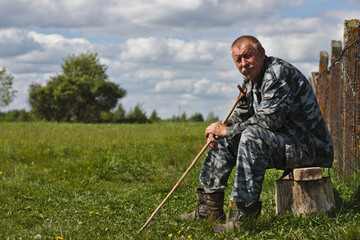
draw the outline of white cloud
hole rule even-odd
[[[7,28],[11,27],[20,28],[38,27],[44,29],[64,28],[84,35],[91,36],[102,34],[113,36],[115,35],[124,37],[139,36],[145,37],[154,36],[175,36],[194,35],[194,30],[198,33],[221,28],[225,29],[243,22],[245,24],[259,20],[263,21],[275,11],[287,9],[301,4],[303,0],[292,1],[274,0],[230,0],[226,1],[210,0],[188,0],[184,1],[146,0],[119,1],[115,0],[104,1],[94,0],[82,1],[61,0],[57,1],[43,0],[13,0],[0,2],[0,28]],[[257,18],[262,15],[262,19]]]
[[[360,6],[360,2],[357,0],[345,0],[346,3],[352,4]]]
[[[164,39],[157,39],[153,37],[148,38],[143,38],[131,39],[127,40],[124,50],[120,55],[120,60],[125,61],[123,60],[135,61],[143,63],[150,63],[160,61],[164,51]]]
[[[155,86],[155,92],[158,93],[169,94],[180,93],[180,94],[192,92],[193,88],[193,80],[189,79],[175,79],[177,80],[172,80],[157,82]]]
[[[17,73],[31,73],[38,72],[45,73],[55,71],[55,69],[60,69],[60,65],[63,59],[67,57],[70,54],[79,54],[80,52],[93,51],[93,45],[85,39],[81,38],[68,39],[60,35],[56,34],[46,35],[37,33],[33,31],[29,32],[23,30],[9,29],[0,30],[0,42],[2,45],[0,52],[2,54],[2,58],[0,58],[0,64],[6,67],[10,70]]]
[[[15,56],[30,52],[36,50],[41,50],[41,44],[36,41],[32,35],[32,34],[23,30],[17,29],[3,29],[5,30],[0,30],[0,55],[3,57]]]
[[[126,110],[141,102],[149,115],[153,109],[157,109],[161,117],[169,117],[185,110],[189,117],[193,112],[202,112],[205,116],[210,110],[223,117],[237,95],[236,83],[240,82],[242,78],[231,59],[229,48],[235,38],[243,34],[255,34],[262,42],[268,54],[283,58],[298,67],[307,76],[318,67],[318,57],[320,51],[329,49],[331,40],[342,40],[342,25],[345,18],[360,16],[359,10],[322,12],[312,18],[280,18],[277,13],[301,5],[305,0],[288,1],[278,0],[186,0],[177,2],[164,0],[111,0],[107,1],[91,0],[61,0],[57,1],[43,0],[15,0],[0,2],[0,66],[4,66],[15,76],[14,85],[19,92],[14,102],[9,108],[19,108],[27,107],[26,102],[28,85],[33,82],[45,83],[49,78],[61,70],[62,61],[69,55],[88,51],[97,52],[102,62],[108,66],[109,79],[119,84],[129,92],[122,101]]]
[[[335,19],[339,21],[344,22],[345,20],[358,19],[359,19],[360,15],[360,9],[354,9],[352,10],[335,10],[329,11],[324,13],[324,16],[329,17],[327,18]],[[360,3],[358,3],[359,4],[360,6]]]
[[[304,19],[298,18],[292,18],[282,19],[278,17],[274,17],[267,22],[263,24],[258,25],[255,27],[255,31],[264,35],[279,35],[292,33],[301,34],[310,34],[314,33],[314,29],[324,28],[323,27],[327,28],[327,26],[322,19],[318,18],[308,18]]]
[[[80,28],[86,26],[97,26],[104,24],[102,14],[107,13],[103,11],[105,6],[110,9],[112,5],[110,1],[107,5],[103,4],[103,1],[92,0],[84,1],[85,0],[77,1],[61,0],[57,1],[45,0],[14,0],[10,1],[0,1],[0,27],[19,27],[26,28],[36,26],[42,28]]]
[[[213,81],[206,79],[202,79],[194,83],[194,85],[195,89],[193,93],[195,95],[207,95],[216,98],[226,95],[230,92],[231,88],[229,82],[227,83],[215,81]]]

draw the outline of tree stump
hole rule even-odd
[[[276,203],[276,214],[280,215],[287,211],[295,214],[299,216],[311,213],[326,213],[335,206],[334,196],[330,177],[322,177],[321,170],[320,168],[300,168],[298,169],[294,169],[292,176],[287,176],[286,178],[276,181],[275,189],[276,193],[275,197]]]

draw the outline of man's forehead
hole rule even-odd
[[[233,47],[231,52],[232,52],[233,55],[240,55],[244,53],[245,51],[255,49],[253,45],[254,44],[248,43],[242,43],[240,44],[239,44]]]

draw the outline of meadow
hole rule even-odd
[[[360,239],[360,202],[359,177],[348,179],[339,179],[335,168],[330,170],[337,206],[327,215],[309,215],[305,217],[299,217],[288,214],[275,216],[275,180],[281,176],[282,172],[274,169],[268,170],[266,176],[261,197],[263,208],[260,218],[249,222],[234,232],[215,235],[211,232],[214,223],[206,220],[182,222],[178,219],[179,214],[193,210],[197,202],[194,188],[199,186],[198,176],[204,156],[198,162],[175,192],[160,210],[147,227],[138,235],[139,230],[186,170],[205,143],[204,130],[208,123],[111,124],[77,124],[40,122],[18,123],[0,122],[0,239],[168,239]],[[227,188],[225,210],[230,218],[234,211],[228,208],[228,199],[231,189]],[[233,174],[228,181],[231,187],[233,180]]]

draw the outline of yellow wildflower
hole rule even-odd
[[[0,171],[0,175],[4,174],[2,173],[4,172]]]
[[[187,239],[192,239],[191,235],[188,235]]]
[[[168,237],[170,238],[174,235],[171,233],[167,235],[169,236]]]
[[[91,215],[95,212],[92,211],[90,211],[90,215]]]
[[[180,229],[177,233],[180,235],[181,231]]]
[[[59,240],[63,240],[63,238],[61,237],[56,237],[53,239]]]

